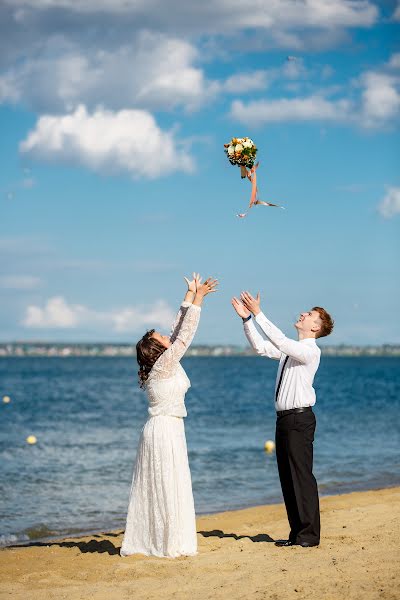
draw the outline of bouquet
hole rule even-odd
[[[257,152],[257,148],[253,141],[249,137],[237,138],[233,137],[230,143],[223,145],[229,161],[232,165],[240,166],[241,170],[241,176],[243,179],[247,177],[247,168],[251,169],[254,165]]]
[[[224,150],[231,164],[239,166],[241,170],[241,178],[243,179],[248,178],[252,187],[249,205],[249,209],[256,205],[262,205],[266,206],[279,207],[279,205],[263,201],[258,198],[257,177],[256,173],[258,166],[255,162],[257,152],[257,148],[254,142],[250,138],[246,137],[241,138],[233,137],[229,143],[224,145]],[[241,218],[245,217],[247,213],[239,213],[237,216]]]

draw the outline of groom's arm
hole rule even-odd
[[[259,355],[267,357],[278,360],[281,358],[281,351],[276,347],[269,341],[263,338],[261,334],[257,330],[252,319],[243,320],[245,334],[251,346]]]
[[[275,347],[283,353],[293,358],[303,364],[305,364],[316,358],[315,346],[314,348],[300,342],[287,338],[281,330],[277,327],[260,311],[254,318],[261,329]]]

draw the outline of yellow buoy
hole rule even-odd
[[[26,442],[29,444],[35,444],[37,442],[37,438],[33,435],[31,435],[26,438]]]
[[[265,443],[264,448],[267,453],[272,453],[275,449],[275,443],[271,440],[267,440]]]
[[[8,396],[3,396],[3,402],[5,403],[9,403],[11,400],[12,399]]]

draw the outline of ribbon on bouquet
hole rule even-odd
[[[257,162],[251,169],[241,166],[241,174],[242,178],[248,178],[252,186],[250,200],[247,212],[243,213],[239,213],[236,215],[240,218],[244,218],[252,207],[256,205],[262,205],[276,207],[284,209],[279,205],[259,200],[258,195],[257,180],[257,176],[256,172],[259,166],[259,162]]]

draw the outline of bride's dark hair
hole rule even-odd
[[[138,378],[140,387],[144,388],[150,372],[153,366],[156,361],[167,348],[152,336],[155,330],[153,328],[143,336],[136,345],[137,361],[139,365]]]

